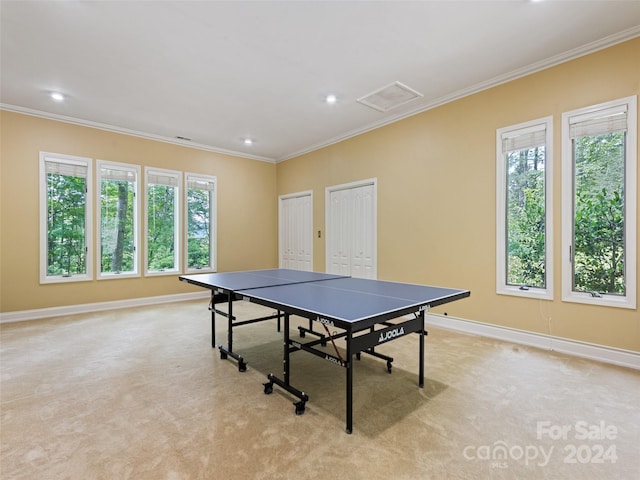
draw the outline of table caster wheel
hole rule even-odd
[[[244,361],[240,360],[238,363],[238,368],[239,372],[245,372],[247,369],[247,365]]]
[[[392,372],[392,366],[391,362],[387,362],[387,371],[390,375]]]
[[[263,384],[264,388],[264,394],[268,395],[272,393],[273,393],[273,384],[272,382],[268,382]]]
[[[295,409],[295,414],[299,416],[299,415],[303,415],[305,411],[305,401],[299,401],[301,402],[296,402],[294,403]]]

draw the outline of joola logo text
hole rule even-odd
[[[325,355],[325,360],[336,364],[342,366],[344,366],[343,362],[342,362],[334,357],[327,355]]]
[[[320,317],[317,317],[317,321],[326,325],[333,326],[335,326],[333,321],[331,320]]]
[[[383,343],[381,342],[387,341],[393,338],[404,335],[405,331],[404,332],[404,327],[400,327],[386,332],[381,332],[379,338],[378,343]]]

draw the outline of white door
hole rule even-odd
[[[313,271],[313,254],[312,250],[313,238],[312,205],[312,192],[303,192],[279,197],[279,268],[286,268],[309,271]]]
[[[376,179],[365,181],[331,187],[327,188],[326,197],[327,224],[326,229],[326,268],[327,272],[363,278],[377,278],[376,190]]]
[[[351,275],[351,265],[352,235],[343,233],[350,231],[350,220],[351,214],[350,201],[351,193],[349,189],[330,191],[329,196],[329,208],[327,216],[326,241],[327,249],[327,259],[330,264],[327,268],[327,273],[346,275]]]

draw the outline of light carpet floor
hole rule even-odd
[[[385,361],[363,355],[354,365],[354,433],[345,434],[345,370],[304,352],[292,353],[291,384],[311,396],[304,415],[295,416],[292,397],[275,386],[272,396],[262,393],[267,373],[282,373],[282,335],[276,332],[275,320],[234,329],[234,349],[245,357],[249,369],[241,374],[233,360],[221,360],[210,344],[210,316],[204,300],[1,325],[0,332],[1,391],[0,470],[1,480],[96,479],[172,480],[191,479],[547,479],[640,479],[640,372],[573,357],[479,337],[431,329],[426,340],[425,388],[417,388],[418,337],[414,334],[388,343],[379,349],[395,358],[392,374],[387,374]],[[238,301],[233,312],[242,319],[266,313],[261,307]],[[222,320],[217,327],[218,342],[224,341],[226,326]]]

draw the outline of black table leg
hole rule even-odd
[[[283,370],[284,379],[284,383],[288,386],[290,386],[290,361],[289,342],[290,338],[289,329],[289,323],[290,317],[289,313],[284,313],[284,339],[283,360],[283,364],[284,372]]]
[[[265,394],[271,394],[273,391],[273,384],[276,384],[290,393],[299,398],[299,402],[294,402],[296,416],[304,414],[306,403],[309,399],[308,395],[292,386],[290,383],[290,339],[289,324],[290,314],[285,312],[284,315],[283,364],[283,376],[284,380],[281,380],[272,374],[267,374],[268,382],[263,384]]]
[[[226,347],[222,345],[218,346],[220,353],[220,359],[226,359],[229,355],[238,362],[238,370],[242,372],[246,371],[247,365],[242,356],[233,352],[233,302],[234,296],[232,292],[229,292],[228,307],[228,343]]]
[[[227,347],[229,352],[233,352],[233,332],[232,334],[233,326],[233,296],[230,292],[228,303],[228,340]]]
[[[211,296],[210,310],[211,312],[211,331],[212,339],[211,343],[213,348],[217,347],[216,346],[215,321],[215,294],[213,290],[212,289]]]
[[[419,387],[422,388],[424,387],[424,366],[425,344],[425,333],[424,326],[425,314],[423,309],[419,314],[421,322],[421,327],[419,333],[420,338],[419,341]]]
[[[353,366],[353,358],[351,345],[352,335],[351,331],[349,330],[346,337],[346,363],[347,361],[346,370],[347,370],[346,377],[346,433],[350,434],[352,433],[353,417],[353,374],[352,370]]]

